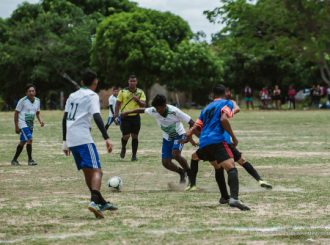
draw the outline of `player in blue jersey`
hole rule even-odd
[[[233,115],[234,106],[233,102],[225,99],[225,87],[222,85],[217,85],[213,90],[214,101],[207,106],[201,113],[199,118],[191,129],[187,133],[187,137],[186,142],[190,139],[192,135],[197,129],[202,132],[200,134],[199,149],[192,154],[192,162],[202,160],[211,162],[217,173],[222,167],[228,172],[228,182],[230,189],[230,193],[229,206],[236,207],[242,210],[251,210],[238,199],[239,186],[238,173],[234,163],[233,155],[228,145],[225,140],[224,133],[225,129],[229,133],[232,138],[234,146],[238,144],[238,141],[230,125],[229,120]],[[216,179],[219,187],[221,183],[216,174]]]

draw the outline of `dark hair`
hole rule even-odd
[[[112,90],[119,90],[119,87],[117,86],[113,86]]]
[[[25,88],[26,93],[29,89],[29,88],[33,87],[36,91],[36,86],[34,84],[30,83],[26,85]]]
[[[137,79],[136,75],[130,75],[129,78],[129,80],[133,79]]]
[[[158,94],[153,98],[151,105],[152,104],[153,107],[157,107],[166,105],[166,97],[164,95]]]
[[[97,78],[97,74],[92,70],[88,68],[87,69],[83,71],[82,75],[82,79],[81,79],[83,82],[85,86],[89,86],[93,84],[91,83]]]
[[[224,85],[220,84],[216,85],[213,89],[213,92],[214,96],[224,96],[225,94],[226,89]]]

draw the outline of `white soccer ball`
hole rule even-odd
[[[111,177],[108,181],[108,187],[113,190],[120,191],[123,184],[123,183],[122,179],[118,176],[113,176],[115,177]]]

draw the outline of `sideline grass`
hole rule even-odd
[[[19,160],[23,166],[19,167],[10,167],[10,161],[14,153],[18,139],[13,126],[13,113],[0,113],[0,243],[35,244],[55,243],[60,244],[205,244],[285,244],[289,243],[296,244],[314,242],[318,244],[330,244],[330,181],[330,117],[329,112],[321,111],[244,111],[237,115],[232,121],[240,142],[238,146],[245,156],[274,187],[273,191],[265,191],[239,166],[240,196],[251,208],[251,212],[242,212],[217,203],[219,196],[212,168],[206,163],[200,163],[198,178],[198,185],[203,191],[191,193],[167,190],[168,182],[177,183],[179,179],[177,175],[164,169],[160,162],[161,132],[153,118],[143,116],[138,162],[130,162],[130,149],[125,160],[119,159],[120,143],[120,133],[117,127],[110,127],[110,134],[115,146],[113,154],[107,154],[98,130],[94,127],[93,132],[104,168],[103,191],[106,197],[118,205],[120,209],[114,213],[106,213],[105,220],[95,220],[94,216],[87,210],[89,195],[81,173],[76,171],[73,159],[64,157],[61,151],[61,123],[62,111],[41,111],[46,123],[45,128],[36,127],[34,133],[33,156],[40,165],[28,168],[26,150],[22,152]],[[120,175],[124,182],[124,190],[120,193],[110,193],[105,186],[109,176]],[[183,154],[189,159],[194,147],[186,145]],[[199,112],[191,109],[189,114],[196,118]],[[104,120],[107,112],[103,111]]]

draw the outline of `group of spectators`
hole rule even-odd
[[[264,87],[260,90],[258,94],[260,101],[260,109],[280,109],[282,102],[288,102],[288,109],[296,109],[296,100],[297,90],[291,84],[289,87],[286,94],[281,92],[282,91],[278,85],[275,85],[274,88]],[[311,89],[309,89],[310,105],[313,108],[320,108],[321,98],[327,95],[328,103],[330,105],[330,87],[326,88],[327,87],[321,87],[318,83],[317,85],[313,85]],[[243,93],[244,95],[244,99],[247,109],[251,108],[254,109],[253,98],[254,93],[251,87],[247,85],[244,89]]]

